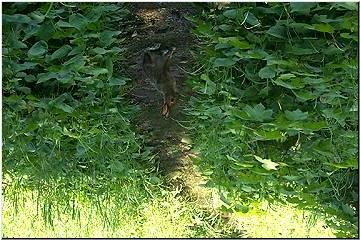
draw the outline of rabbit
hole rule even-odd
[[[170,72],[170,64],[175,47],[170,51],[160,51],[159,46],[152,48],[148,48],[145,52],[143,58],[143,69],[145,73],[150,79],[153,86],[162,94],[163,98],[163,105],[160,112],[161,116],[168,117],[170,112],[171,107],[175,104],[176,100],[177,91],[176,86],[176,80],[172,76]]]

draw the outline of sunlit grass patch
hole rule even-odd
[[[49,199],[39,199],[36,191],[23,191],[16,193],[22,198],[14,198],[9,193],[3,200],[3,221],[2,227],[3,237],[17,238],[38,237],[54,238],[79,237],[99,238],[114,237],[118,238],[129,237],[145,238],[150,237],[156,238],[163,237],[216,237],[223,236],[222,223],[216,217],[211,220],[197,205],[189,202],[177,196],[177,192],[153,190],[151,199],[147,197],[141,185],[133,185],[132,190],[124,187],[124,192],[118,192],[118,196],[108,198],[99,202],[95,202],[80,196],[67,205],[60,205],[55,199],[49,210]]]
[[[316,215],[316,213],[304,210],[300,210],[289,205],[279,204],[271,204],[271,208],[266,202],[262,202],[261,204],[246,213],[237,213],[231,220],[231,224],[242,230],[245,238],[336,238],[332,229],[326,224],[324,216]]]

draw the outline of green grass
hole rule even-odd
[[[164,177],[156,171],[156,153],[146,144],[149,137],[137,132],[133,117],[140,110],[129,103],[125,96],[131,81],[121,74],[112,78],[114,64],[120,66],[126,56],[109,54],[105,60],[86,52],[85,71],[92,70],[97,73],[85,82],[76,80],[70,95],[65,85],[61,91],[48,82],[38,85],[25,75],[47,73],[53,69],[62,68],[63,62],[47,62],[44,56],[38,59],[46,69],[33,69],[25,64],[26,74],[15,71],[20,65],[19,59],[33,62],[19,41],[23,41],[23,31],[34,31],[16,25],[19,20],[22,26],[27,26],[28,22],[15,16],[7,18],[8,24],[4,32],[8,32],[6,62],[4,71],[3,152],[3,184],[2,237],[86,237],[90,238],[105,237],[200,237],[204,238],[223,237],[339,237],[338,230],[346,230],[343,236],[355,236],[355,221],[347,222],[333,217],[341,212],[346,220],[356,215],[350,205],[342,205],[328,218],[316,211],[319,204],[310,194],[302,194],[304,183],[312,183],[311,187],[319,192],[325,191],[324,206],[335,191],[337,198],[356,185],[353,172],[344,173],[341,167],[351,168],[354,161],[341,165],[332,176],[337,184],[326,186],[331,179],[324,172],[318,154],[311,163],[308,156],[293,155],[284,159],[280,145],[287,149],[293,146],[291,141],[301,135],[290,135],[289,142],[259,141],[252,133],[260,127],[256,124],[239,119],[236,115],[245,116],[236,110],[245,109],[246,100],[252,106],[260,102],[279,103],[270,97],[282,95],[272,94],[262,100],[257,99],[257,82],[244,87],[242,78],[238,81],[238,71],[211,69],[209,61],[211,53],[201,56],[206,66],[201,78],[190,81],[195,91],[204,93],[190,99],[188,112],[193,131],[190,132],[194,148],[199,154],[195,161],[202,173],[210,179],[208,185],[221,192],[218,203],[234,213],[227,225],[217,211],[203,209],[198,202],[191,200],[165,185]],[[106,24],[111,14],[117,29],[127,15],[126,8],[119,12],[112,6],[99,7],[92,4],[79,4],[79,8],[85,14],[94,9],[104,16],[90,25],[85,34],[74,29],[57,29],[57,39],[69,43],[69,37],[79,40],[91,50],[105,43],[81,38],[106,29],[112,29]],[[352,146],[356,138],[351,131],[334,131],[334,144],[348,152],[344,159],[355,154],[357,149]],[[253,153],[266,158],[296,166],[291,168],[279,167],[279,174],[263,169],[263,165],[252,157]],[[284,201],[281,205],[273,202],[270,209],[263,199],[280,200],[280,193],[289,196],[298,195],[306,200],[301,210]],[[68,21],[55,10],[59,9],[73,17],[73,10],[61,4],[48,5],[44,4],[39,11],[56,19]],[[307,144],[318,143],[315,147],[322,154],[327,154],[325,132],[323,142],[308,141],[303,133],[301,147]],[[48,41],[48,54],[52,54],[64,42]],[[258,117],[269,111],[256,106],[247,108]],[[113,41],[111,37],[104,38],[109,49],[111,44],[121,46],[120,35]],[[5,10],[11,15],[22,11],[20,3]],[[254,77],[250,70],[256,67],[250,65],[246,69],[250,81]],[[78,72],[78,65],[70,66],[82,78],[87,74]],[[28,48],[35,45],[35,39],[28,39]],[[330,218],[341,227],[327,225]],[[325,185],[318,185],[316,179],[324,179]],[[173,154],[178,151],[177,147],[170,147]],[[99,74],[105,70],[100,68],[106,67],[108,74]],[[301,182],[297,185],[291,184],[294,179]],[[58,78],[55,83],[59,84],[64,79]],[[342,141],[343,136],[352,141]],[[15,43],[20,49],[11,48]],[[288,99],[280,99],[285,105]],[[43,27],[49,27],[45,21]],[[305,171],[298,171],[305,166]],[[313,207],[312,211],[304,209]]]
[[[321,5],[283,3],[265,4],[243,4],[231,3],[222,8],[209,4],[199,6],[202,11],[188,18],[196,25],[192,32],[202,41],[193,47],[195,62],[189,82],[194,92],[185,111],[189,118],[194,149],[200,154],[194,160],[200,171],[209,178],[208,186],[219,188],[222,199],[230,210],[242,212],[251,217],[254,213],[246,213],[257,201],[264,200],[296,205],[298,210],[310,210],[316,215],[326,215],[326,220],[336,237],[358,237],[358,187],[357,108],[356,49],[358,38],[348,39],[342,38],[344,30],[354,34],[357,30],[356,25],[341,25],[329,24],[328,29],[319,34],[316,21],[311,14],[299,10],[299,6],[332,19],[356,22],[357,8],[356,4],[341,5],[325,4]],[[303,231],[304,225],[295,222],[292,227],[286,227],[279,236],[275,227],[266,235],[260,235],[261,225],[249,232],[252,237],[291,236],[295,237],[322,236],[316,232]],[[265,211],[255,222],[269,221],[273,224],[279,222]],[[293,27],[300,23],[313,24],[315,32]],[[341,42],[343,50],[335,49],[333,42]],[[317,51],[305,53],[306,46]]]
[[[178,196],[178,192],[158,189],[156,191],[152,190],[153,197],[149,198],[145,190],[138,185],[134,184],[129,188],[123,188],[123,191],[116,191],[119,195],[97,202],[91,201],[85,197],[78,195],[75,201],[66,206],[59,206],[55,198],[49,199],[39,198],[37,191],[19,191],[16,199],[14,195],[6,194],[3,203],[3,223],[2,227],[3,237],[45,237],[49,238],[84,237],[94,238],[119,237],[155,238],[164,237],[237,237],[266,238],[270,237],[277,238],[321,237],[331,238],[335,237],[334,230],[327,225],[323,216],[318,216],[314,213],[297,209],[289,205],[269,205],[263,201],[247,213],[239,213],[232,215],[227,226],[218,217],[200,209],[198,205]],[[49,206],[43,203],[52,201],[52,212],[45,211]],[[51,225],[48,223],[51,215]]]
[[[312,212],[297,209],[297,208],[290,205],[278,204],[273,204],[270,209],[268,203],[264,201],[255,208],[247,213],[238,213],[232,220],[232,224],[241,229],[245,229],[244,237],[249,238],[335,238],[334,229],[330,228],[326,223],[324,216],[319,216]]]
[[[87,237],[91,238],[104,237],[189,237],[220,237],[222,229],[219,221],[214,226],[210,226],[204,213],[196,203],[185,201],[180,197],[176,191],[167,191],[159,189],[151,190],[152,197],[139,185],[135,184],[128,188],[124,187],[116,192],[116,196],[96,201],[91,201],[82,194],[78,194],[68,205],[60,204],[56,197],[46,199],[42,196],[38,196],[38,191],[25,190],[15,193],[16,189],[8,190],[3,201],[3,223],[2,227],[3,237],[44,237],[51,238],[59,237],[63,238],[70,237]]]

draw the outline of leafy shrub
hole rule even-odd
[[[194,32],[203,44],[196,51],[201,52],[200,56],[195,56],[202,68],[199,75],[195,75],[188,81],[198,94],[190,100],[191,108],[187,109],[187,113],[195,118],[193,124],[197,130],[194,134],[202,156],[195,161],[204,174],[210,177],[209,185],[217,186],[222,192],[224,202],[233,210],[247,212],[249,203],[260,198],[281,201],[285,200],[304,208],[322,210],[332,215],[334,214],[355,225],[346,226],[339,235],[351,236],[356,233],[358,197],[357,126],[358,101],[357,96],[357,60],[358,32],[357,7],[355,3],[256,3],[248,4],[227,4],[223,8],[208,4],[200,6],[203,13],[195,17],[189,17],[196,25]]]
[[[138,176],[143,176],[147,170],[141,166],[141,161],[151,153],[143,150],[141,138],[132,129],[129,118],[137,109],[129,105],[123,97],[129,81],[123,73],[114,71],[114,65],[119,65],[122,60],[121,31],[113,31],[115,25],[120,26],[130,13],[119,4],[71,3],[67,4],[59,3],[40,4],[36,3],[12,3],[4,4],[3,25],[3,92],[4,96],[3,127],[4,158],[3,165],[5,184],[27,187],[34,187],[46,195],[49,190],[64,196],[63,190],[79,190],[96,195],[100,193],[112,191],[120,182],[133,180]]]

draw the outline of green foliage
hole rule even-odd
[[[197,131],[193,133],[202,156],[196,162],[205,175],[210,177],[209,185],[218,187],[233,210],[239,211],[253,200],[264,198],[281,201],[286,200],[304,208],[322,210],[329,214],[342,218],[352,224],[340,227],[339,236],[356,236],[358,209],[357,118],[358,108],[357,87],[358,83],[357,62],[358,31],[357,8],[355,3],[261,3],[237,4],[227,4],[224,9],[204,7],[202,13],[195,17],[188,18],[196,24],[194,32],[203,44],[196,50],[202,54],[196,58],[204,70],[197,76],[193,76],[189,82],[198,94],[190,100],[191,107],[187,111],[194,119],[192,123]]]
[[[72,192],[78,192],[92,199],[109,195],[116,195],[118,187],[125,184],[139,184],[136,179],[147,181],[152,170],[144,159],[150,158],[150,148],[144,148],[142,137],[135,134],[129,119],[138,111],[136,107],[130,106],[124,96],[130,81],[120,72],[114,72],[113,65],[121,64],[123,58],[121,44],[122,40],[119,31],[111,31],[113,23],[121,26],[120,21],[127,18],[128,11],[119,4],[95,4],[89,3],[81,4],[73,3],[69,4],[55,3],[40,4],[34,3],[5,3],[4,7],[3,22],[3,101],[4,105],[3,116],[3,162],[4,184],[18,190],[11,193],[4,189],[5,197],[32,189],[37,190],[42,197],[42,201],[52,203],[54,196],[58,199],[57,204],[66,206],[76,197]],[[47,223],[52,223],[51,207],[44,203],[43,211]]]
[[[210,216],[195,203],[182,199],[178,191],[171,191],[164,186],[164,179],[157,174],[152,148],[145,146],[145,139],[135,131],[131,120],[137,116],[138,108],[129,104],[125,94],[130,86],[130,80],[123,72],[123,37],[121,32],[112,29],[122,29],[130,12],[118,3],[103,4],[95,3],[5,3],[3,18],[3,99],[4,103],[3,118],[3,190],[5,207],[3,213],[3,236],[8,237],[98,237],[219,237],[232,234],[219,216]]]

